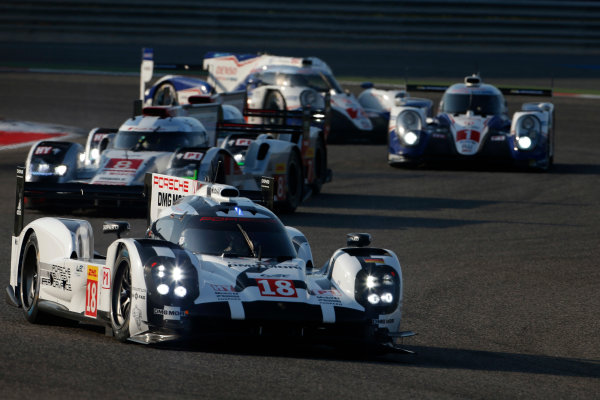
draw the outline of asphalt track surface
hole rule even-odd
[[[344,245],[346,232],[367,231],[374,236],[374,245],[396,250],[403,266],[405,290],[403,329],[415,330],[419,336],[405,341],[406,347],[417,352],[416,358],[394,354],[369,360],[319,347],[238,342],[159,347],[119,343],[96,328],[70,324],[32,325],[25,321],[21,310],[0,303],[0,398],[237,398],[279,399],[284,398],[486,398],[600,398],[600,168],[600,100],[556,98],[556,165],[549,174],[524,171],[454,168],[393,169],[387,165],[384,146],[329,146],[329,160],[335,179],[293,215],[283,217],[285,223],[300,228],[309,238],[317,264],[322,264],[335,249]],[[129,116],[130,100],[139,93],[135,77],[81,75],[0,73],[0,118],[61,124],[86,130],[96,126],[116,126]],[[4,288],[9,282],[10,240],[14,210],[15,166],[24,162],[27,148],[0,152],[0,220],[4,228],[0,241],[0,282]],[[114,216],[85,215],[96,229],[96,248],[102,253],[113,237],[100,234],[101,222]],[[132,236],[140,235],[145,229],[144,219],[132,218]],[[528,99],[508,99],[511,112]],[[28,221],[41,215],[29,212]]]

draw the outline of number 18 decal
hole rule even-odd
[[[297,292],[292,280],[274,279],[261,279],[257,281],[258,286],[261,296],[288,297],[297,297]]]
[[[98,267],[89,265],[87,275],[86,298],[85,316],[97,317],[98,287]]]

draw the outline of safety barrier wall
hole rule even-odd
[[[85,1],[71,0],[2,0],[0,4],[0,41],[73,43],[80,42],[144,44],[194,44],[203,45],[214,43],[265,46],[354,48],[421,49],[452,48],[460,50],[476,47],[522,52],[549,51],[560,53],[600,51],[600,1],[501,0],[411,0],[403,1],[381,0],[311,0],[299,2],[264,1],[212,1],[102,0]]]

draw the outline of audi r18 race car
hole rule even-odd
[[[104,222],[103,231],[117,233],[118,238],[108,246],[104,256],[94,250],[94,235],[90,223],[85,220],[47,217],[36,219],[23,228],[23,169],[19,167],[15,229],[12,240],[10,284],[7,288],[7,302],[22,308],[26,319],[33,323],[52,315],[105,326],[118,340],[150,344],[189,336],[194,337],[209,334],[245,333],[251,335],[292,335],[336,344],[340,340],[356,341],[376,348],[393,349],[397,339],[414,335],[409,331],[401,331],[403,286],[401,265],[392,250],[371,247],[369,234],[349,234],[347,247],[336,250],[322,268],[315,268],[310,246],[305,236],[297,229],[285,226],[269,209],[240,196],[235,187],[149,173],[145,179],[150,188],[147,236],[142,238],[121,238],[120,234],[130,227],[124,220]],[[266,178],[263,187],[272,192],[272,179]],[[163,200],[167,197],[179,198],[168,207]]]
[[[118,129],[95,129],[90,132],[85,148],[78,143],[59,141],[42,141],[33,145],[26,160],[28,205],[37,208],[74,205],[78,208],[145,202],[143,195],[143,178],[147,172],[159,172],[179,176],[190,176],[233,185],[242,190],[256,190],[261,176],[276,177],[276,208],[283,212],[291,212],[310,194],[319,191],[323,183],[332,178],[328,169],[323,128],[323,109],[310,112],[288,112],[280,118],[284,124],[292,120],[296,121],[293,126],[247,124],[242,113],[233,106],[226,104],[196,104],[192,104],[170,107],[145,107],[142,114],[129,119]],[[261,110],[248,110],[254,115],[263,115]],[[265,115],[273,116],[273,111]],[[202,103],[207,99],[199,98]]]
[[[408,85],[408,91],[444,91],[437,116],[433,116],[433,101],[426,99],[411,98],[405,91],[386,91],[371,89],[360,95],[369,97],[372,104],[378,104],[381,110],[390,109],[388,144],[388,161],[391,165],[412,164],[429,161],[448,160],[467,162],[505,163],[542,170],[548,170],[554,161],[554,104],[547,102],[531,102],[523,104],[521,110],[514,113],[511,119],[508,115],[507,103],[503,95],[552,96],[551,90],[499,88],[483,82],[478,75],[465,77],[464,82],[447,87],[440,86]]]
[[[332,111],[330,132],[327,137],[328,142],[368,141],[380,141],[384,136],[373,129],[373,124],[358,100],[351,94],[343,89],[334,77],[331,69],[325,62],[315,57],[302,58],[277,56],[261,54],[206,53],[203,66],[208,72],[208,79],[203,79],[186,76],[168,75],[157,80],[145,93],[144,99],[146,105],[157,105],[186,104],[190,96],[201,94],[206,95],[242,90],[248,93],[248,107],[279,110],[295,110],[307,107],[323,109],[326,102],[330,102]],[[163,67],[176,68],[177,64],[170,64]],[[189,66],[179,66],[183,69],[189,69]]]

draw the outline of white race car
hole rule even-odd
[[[188,76],[168,75],[159,79],[145,92],[144,99],[147,105],[186,104],[190,96],[244,90],[248,95],[248,108],[283,110],[295,110],[307,107],[323,110],[325,102],[329,101],[331,105],[331,127],[328,137],[328,142],[338,142],[359,141],[363,142],[380,141],[385,136],[374,130],[372,122],[363,107],[353,95],[343,90],[334,77],[331,68],[322,60],[315,57],[300,58],[269,55],[220,53],[207,53],[204,58],[203,67],[208,73],[207,80]]]
[[[130,226],[124,221],[105,222],[104,232],[116,232],[118,237],[102,256],[94,250],[94,234],[88,221],[60,218],[40,218],[23,227],[23,168],[18,169],[17,209],[12,245],[10,284],[6,291],[9,303],[22,308],[26,319],[34,324],[44,317],[55,315],[87,323],[104,325],[118,340],[151,343],[204,334],[231,333],[294,335],[338,344],[340,340],[357,341],[379,349],[393,350],[398,339],[414,335],[409,331],[401,331],[403,284],[400,264],[393,251],[371,247],[369,234],[349,234],[347,247],[336,250],[326,264],[320,269],[315,268],[310,246],[305,236],[297,229],[284,226],[270,210],[241,196],[235,187],[149,173],[146,180],[150,188],[149,227],[145,238],[119,238]],[[272,192],[272,180],[266,178],[264,189]],[[172,206],[166,206],[165,198],[179,198]]]
[[[242,112],[230,104],[217,104],[209,103],[167,107],[144,107],[142,114],[129,119],[118,129],[95,129],[90,132],[85,148],[78,143],[61,141],[42,141],[33,145],[26,160],[26,173],[28,205],[37,208],[54,208],[58,205],[84,207],[108,206],[144,203],[143,180],[146,173],[157,172],[210,180],[235,186],[242,190],[256,190],[260,176],[270,176],[276,179],[275,201],[277,209],[283,212],[291,212],[310,194],[317,191],[332,176],[328,169],[324,133],[317,113],[288,113],[284,122],[295,120],[295,125],[268,126],[246,123]],[[242,98],[241,108],[245,102],[245,93],[239,92],[233,100]],[[253,115],[263,115],[255,109]],[[198,101],[205,102],[205,98],[199,97]]]

